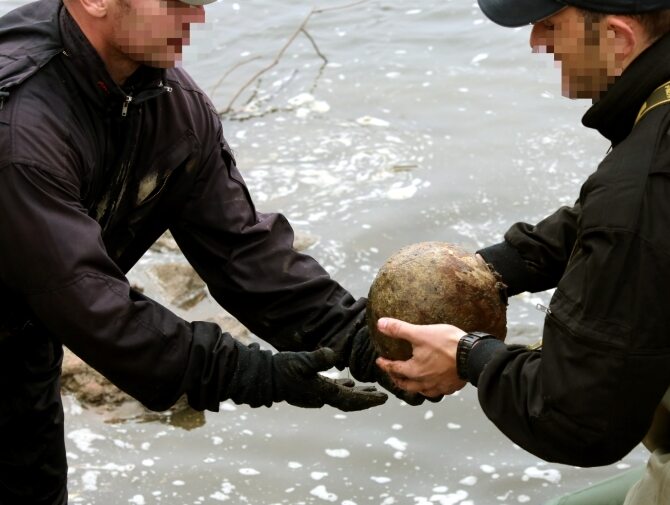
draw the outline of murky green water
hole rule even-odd
[[[284,211],[297,229],[319,239],[309,252],[357,296],[365,295],[378,267],[393,252],[406,244],[426,240],[452,241],[471,249],[500,240],[508,226],[518,220],[534,221],[576,198],[581,181],[593,170],[608,145],[578,123],[588,104],[560,98],[558,74],[544,55],[530,55],[527,29],[507,30],[486,23],[473,2],[427,0],[416,5],[398,0],[372,0],[355,7],[312,16],[306,28],[329,63],[324,67],[308,38],[299,36],[276,67],[263,78],[249,112],[261,115],[247,120],[224,119],[224,128],[259,209]],[[249,503],[254,505],[287,504],[534,504],[645,461],[645,450],[637,449],[617,466],[588,470],[543,463],[511,443],[489,423],[479,409],[474,389],[470,387],[440,403],[410,408],[393,399],[377,410],[345,415],[331,409],[307,411],[285,406],[254,410],[225,403],[220,414],[207,413],[205,425],[189,431],[159,422],[110,424],[66,398],[71,503],[105,505]],[[184,64],[221,109],[253,74],[268,65],[307,15],[313,4],[291,0],[267,0],[244,2],[222,1],[207,7],[209,25],[195,30]],[[542,314],[533,307],[549,298],[546,294],[514,298],[509,313],[511,339],[529,341],[539,336]],[[1,0],[0,13],[26,2],[19,0]],[[248,94],[235,104],[241,114]],[[343,5],[325,0],[319,7]]]

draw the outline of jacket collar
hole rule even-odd
[[[143,65],[131,76],[123,86],[116,84],[111,77],[103,61],[68,11],[63,7],[60,14],[59,21],[64,52],[75,80],[88,100],[105,109],[116,108],[121,103],[128,101],[128,97],[132,95],[132,102],[136,104],[159,95],[170,90],[163,85],[165,70],[150,67]]]
[[[615,146],[628,136],[633,128],[638,112],[645,101],[657,87],[670,79],[670,34],[667,34],[644,51],[631,63],[600,100],[591,107],[583,117],[582,122],[586,127],[597,129],[600,133],[611,141]]]

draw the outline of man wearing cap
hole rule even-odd
[[[546,313],[542,349],[507,345],[492,336],[475,332],[470,334],[450,325],[415,326],[395,320],[380,319],[381,331],[413,342],[414,358],[404,362],[377,360],[401,388],[426,395],[449,394],[469,382],[477,387],[479,400],[486,415],[516,444],[545,460],[580,466],[606,465],[617,461],[643,440],[653,452],[644,478],[628,494],[627,505],[670,504],[670,393],[670,308],[666,295],[670,284],[670,1],[660,0],[478,0],[483,12],[497,24],[512,27],[533,24],[530,41],[533,51],[553,53],[561,69],[563,94],[568,97],[592,99],[593,104],[582,120],[585,126],[596,129],[611,142],[612,148],[583,186],[574,207],[563,207],[536,225],[518,223],[505,233],[504,241],[478,252],[502,277],[509,295],[556,288]],[[559,503],[621,504],[625,490],[619,501],[609,496],[600,502],[592,497]]]
[[[192,23],[204,22],[204,0],[39,0],[0,17],[0,505],[64,505],[67,501],[67,476],[59,382],[63,344],[121,388],[154,410],[166,409],[184,394],[193,408],[215,410],[224,398],[257,407],[283,401],[301,407],[332,406],[349,412],[382,404],[387,396],[371,387],[353,387],[353,380],[329,380],[317,372],[348,365],[354,378],[367,382],[381,382],[406,401],[417,405],[424,397],[399,391],[374,363],[375,355],[364,331],[364,299],[356,300],[313,259],[293,250],[293,232],[284,216],[257,212],[222,133],[222,125],[211,103],[178,63]],[[211,295],[253,332],[282,352],[274,353],[242,345],[214,323],[185,321],[129,286],[125,274],[168,228],[188,260],[207,284]]]

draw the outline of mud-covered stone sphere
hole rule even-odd
[[[381,268],[371,286],[368,297],[367,320],[372,340],[379,354],[390,359],[406,360],[412,356],[411,344],[405,340],[389,338],[377,330],[377,320],[382,317],[391,317],[420,325],[444,323],[454,325],[466,331],[483,331],[503,339],[506,335],[506,299],[504,295],[504,286],[498,277],[473,253],[451,244],[442,242],[422,242],[405,247],[389,258]]]

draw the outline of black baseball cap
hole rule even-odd
[[[573,6],[585,10],[610,14],[636,14],[670,8],[670,2],[666,0],[478,0],[480,8],[487,17],[497,24],[508,27],[516,27],[534,23],[550,16],[568,6]]]

